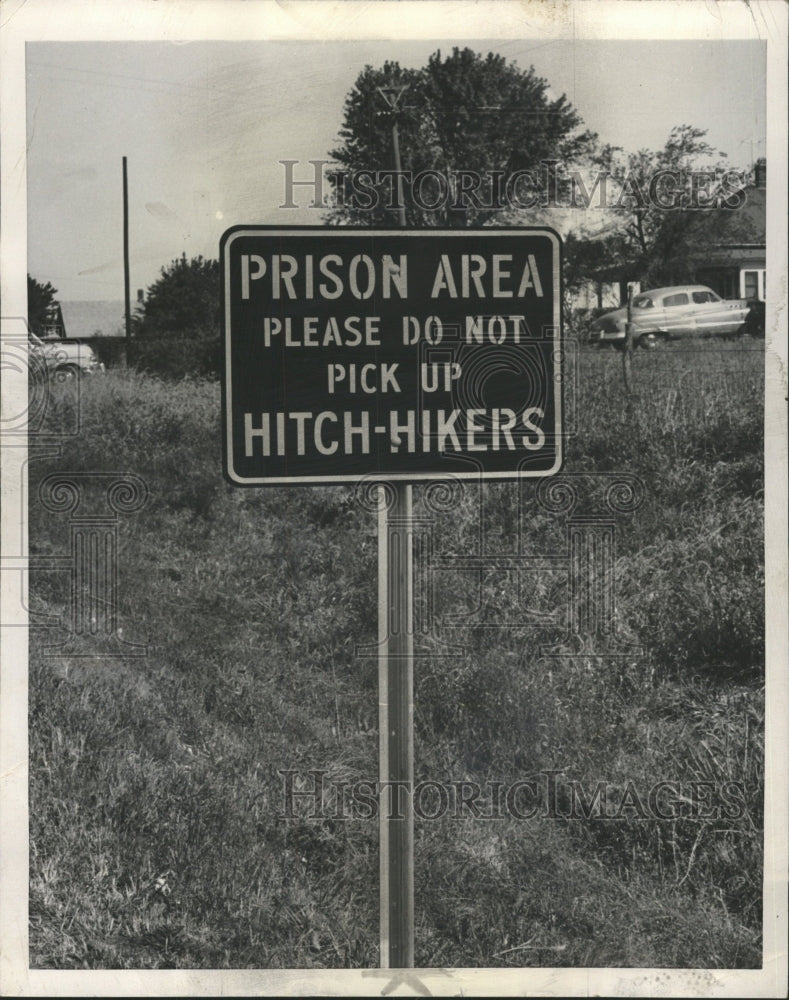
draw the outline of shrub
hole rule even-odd
[[[588,343],[592,324],[597,318],[611,311],[615,307],[596,307],[592,308],[580,308],[567,310],[565,318],[565,327],[567,332],[581,344]]]
[[[217,334],[210,331],[186,333],[159,334],[135,337],[130,343],[128,350],[128,363],[139,371],[172,379],[200,376],[215,376],[221,372],[222,365],[221,342]]]
[[[762,507],[755,500],[737,499],[722,505],[713,516],[707,512],[685,513],[687,531],[632,559],[622,582],[624,597],[620,602],[620,612],[646,645],[659,670],[672,675],[694,673],[758,681],[763,678],[765,645],[763,549],[758,540],[763,531]]]

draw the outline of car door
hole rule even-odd
[[[722,300],[716,293],[709,289],[692,290],[691,296],[694,304],[696,330],[699,335],[727,335],[737,333],[742,323],[742,311],[739,307],[739,303]]]
[[[690,294],[686,291],[678,291],[664,294],[659,302],[661,328],[672,339],[689,336],[695,332],[695,322]]]
[[[691,291],[691,297],[695,307],[696,329],[698,334],[702,336],[716,333],[723,318],[719,298],[715,293],[707,289],[699,289]]]
[[[644,334],[653,333],[658,329],[658,312],[655,307],[655,301],[648,292],[635,296],[632,303],[632,318],[634,326],[634,335],[640,336]]]

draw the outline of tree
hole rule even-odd
[[[205,259],[199,256],[188,261],[185,254],[179,259],[172,260],[171,265],[161,268],[161,277],[148,288],[144,302],[134,318],[134,334],[139,337],[162,336],[218,336],[220,327],[220,290],[218,261]]]
[[[622,263],[637,273],[642,283],[652,287],[692,281],[710,246],[732,232],[734,213],[726,210],[739,207],[742,202],[737,193],[743,179],[725,166],[725,156],[704,140],[707,131],[683,124],[672,129],[663,150],[643,149],[627,155],[618,147],[604,146],[594,159],[608,179],[608,207],[621,240]]]
[[[758,185],[760,172],[764,172],[764,179],[766,179],[766,167],[767,163],[766,158],[762,156],[756,159],[753,164],[749,176],[749,182],[753,185]]]
[[[145,299],[134,318],[134,335],[128,359],[140,369],[178,378],[187,375],[209,375],[218,372],[221,364],[220,333],[220,277],[218,260],[206,260],[200,256],[187,261],[185,254],[161,269],[161,277],[148,288]]]
[[[50,311],[56,304],[57,291],[50,282],[42,284],[28,274],[27,279],[28,323],[30,329],[38,335],[42,334],[47,323]]]
[[[616,233],[593,239],[571,231],[564,237],[562,251],[563,264],[562,285],[565,316],[569,319],[572,314],[573,303],[581,290],[590,280],[599,279],[601,275],[614,270],[626,256],[626,244],[621,235]]]
[[[403,187],[407,221],[410,225],[463,227],[484,224],[506,208],[500,186],[518,171],[533,171],[536,184],[542,183],[541,163],[552,160],[570,161],[593,146],[596,136],[578,130],[582,120],[564,96],[550,100],[547,81],[491,52],[486,57],[469,49],[455,49],[444,59],[437,50],[422,70],[403,69],[397,62],[386,62],[379,70],[366,65],[346,99],[343,125],[340,131],[341,145],[330,153],[341,165],[330,177],[337,203],[330,216],[331,222],[388,225],[397,219],[392,180],[375,172],[393,170],[392,123],[397,119],[403,169],[411,178]],[[390,112],[379,88],[404,88],[397,113]],[[349,192],[349,178],[361,177],[366,193]],[[474,187],[474,176],[481,181]]]

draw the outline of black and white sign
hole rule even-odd
[[[367,476],[415,480],[444,475],[497,479],[551,475],[561,466],[561,390],[560,239],[552,230],[403,231],[251,228],[230,229],[223,239],[226,473],[237,484],[348,482]]]

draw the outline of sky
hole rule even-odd
[[[449,53],[452,41],[442,41],[90,42],[28,42],[26,50],[27,103],[28,271],[40,282],[52,281],[61,300],[123,300],[122,157],[128,160],[131,291],[149,288],[165,266],[180,255],[218,257],[220,236],[230,226],[242,224],[321,224],[320,212],[309,208],[306,192],[301,209],[284,209],[283,159],[299,160],[295,176],[310,176],[310,159],[326,159],[337,142],[344,100],[364,65],[381,66],[386,59],[417,69],[437,49]],[[727,154],[731,166],[748,169],[756,157],[765,155],[765,48],[760,41],[568,41],[462,40],[478,52],[496,51],[523,68],[531,67],[549,83],[551,97],[564,93],[599,140],[631,150],[662,147],[673,125],[688,124],[708,130],[707,141]]]

